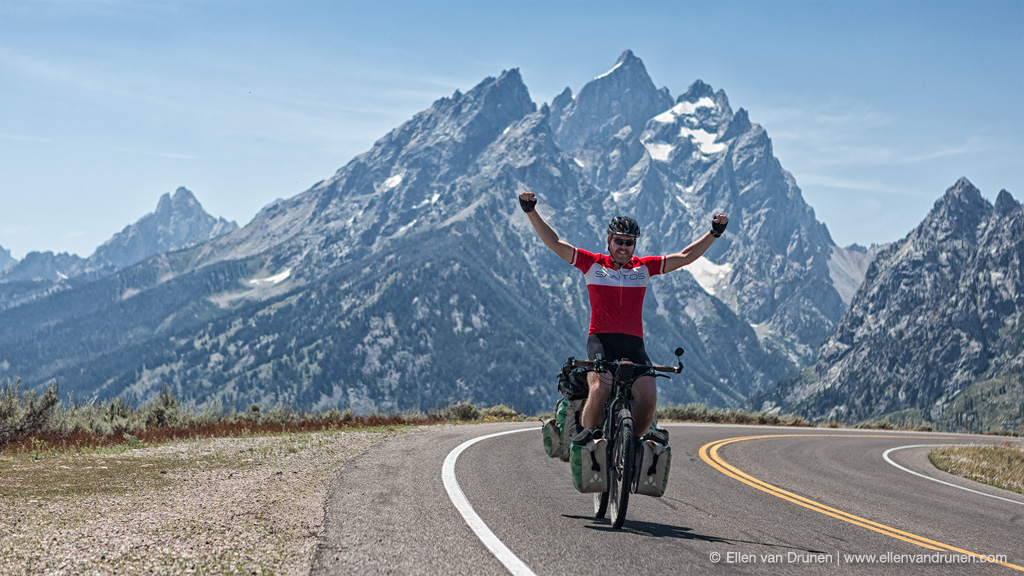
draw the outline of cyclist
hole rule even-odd
[[[651,364],[644,347],[642,313],[643,301],[648,279],[652,276],[673,271],[696,261],[725,231],[728,221],[726,214],[714,214],[710,230],[680,252],[663,256],[638,257],[634,255],[641,232],[636,220],[621,215],[612,219],[607,228],[607,254],[595,254],[568,244],[546,223],[536,210],[537,198],[533,192],[527,191],[519,195],[520,204],[541,240],[561,258],[584,273],[591,307],[591,319],[587,345],[588,358],[595,359],[598,353],[606,360],[628,359],[637,364]],[[590,435],[600,429],[604,420],[604,409],[612,382],[610,374],[591,372],[588,376],[589,395],[582,412],[582,425]],[[657,399],[656,378],[646,373],[633,384],[635,435],[641,437],[653,423]]]

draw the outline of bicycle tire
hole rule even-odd
[[[611,513],[612,525],[615,529],[621,528],[625,520],[633,478],[633,474],[635,463],[635,449],[634,424],[631,412],[627,408],[617,412],[612,451],[612,458],[609,462],[609,509]]]

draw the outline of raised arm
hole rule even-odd
[[[724,214],[716,214],[713,218],[712,225],[712,229],[696,241],[691,244],[678,253],[668,255],[665,257],[664,272],[669,272],[690,264],[702,256],[710,247],[716,239],[721,236],[724,232],[728,222],[728,217]]]
[[[535,209],[537,201],[535,194],[527,190],[519,195],[520,204],[527,215],[536,232],[545,245],[553,251],[560,257],[568,263],[572,264],[575,251],[575,247],[561,239],[558,235],[543,219]]]

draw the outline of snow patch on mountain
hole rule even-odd
[[[642,187],[641,184],[638,184],[624,191],[617,191],[612,193],[613,200],[617,203],[619,203],[639,193]]]
[[[718,288],[726,282],[733,271],[733,263],[716,264],[707,258],[701,257],[694,262],[686,266],[685,270],[689,271],[694,278],[705,291],[712,295],[717,295]]]
[[[611,74],[616,70],[621,67],[624,61],[623,59],[620,59],[612,68],[605,73],[598,76],[593,79],[596,80],[609,76]]]
[[[700,129],[690,129],[683,126],[680,130],[680,137],[692,139],[698,146],[701,153],[705,155],[710,155],[718,153],[726,149],[728,145],[721,143],[716,143],[716,135]]]
[[[667,124],[675,123],[680,116],[693,115],[699,108],[716,108],[717,104],[709,97],[703,97],[694,102],[680,102],[665,112],[654,117],[655,122]]]
[[[251,279],[247,282],[251,285],[256,286],[276,285],[279,284],[290,277],[292,270],[293,269],[289,268],[277,274],[266,278]]]
[[[643,145],[648,151],[653,160],[665,162],[669,161],[671,154],[675,147],[674,145],[666,143],[643,142]]]

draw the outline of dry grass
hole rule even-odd
[[[379,428],[179,441],[127,451],[105,450],[75,453],[9,454],[0,458],[0,574],[22,575],[93,574],[308,574],[323,518],[323,502],[334,474],[351,457],[403,429]]]
[[[371,428],[386,426],[419,425],[453,422],[523,420],[523,415],[504,405],[481,408],[467,401],[422,412],[411,412],[357,416],[350,410],[341,411],[335,408],[320,412],[300,412],[290,407],[279,405],[266,408],[254,404],[244,411],[233,409],[226,411],[217,403],[200,406],[177,397],[165,386],[156,399],[139,406],[133,406],[118,397],[104,403],[93,399],[81,402],[69,396],[67,404],[60,403],[57,384],[52,382],[42,394],[35,390],[22,390],[20,381],[12,384],[0,381],[0,454],[33,454],[36,459],[46,454],[82,453],[99,450],[139,448],[182,440],[206,438],[235,438],[273,434],[322,432]]]
[[[968,479],[1019,493],[1024,494],[1024,449],[1018,444],[1005,443],[997,446],[949,447],[934,450],[928,455],[931,462],[939,469]]]
[[[800,427],[809,427],[813,425],[797,415],[770,414],[763,412],[752,412],[735,409],[726,409],[711,407],[701,404],[689,404],[676,406],[659,407],[657,411],[657,417],[659,421],[674,421],[725,424],[783,426]]]
[[[446,420],[424,417],[414,418],[395,414],[349,417],[344,420],[326,420],[316,415],[304,417],[295,421],[262,421],[224,420],[219,422],[169,427],[151,427],[138,432],[134,435],[122,433],[110,434],[99,434],[88,431],[79,431],[69,434],[52,431],[39,431],[13,442],[0,446],[0,453],[17,454],[46,453],[68,453],[87,452],[99,449],[138,448],[183,440],[209,438],[237,438],[263,435],[336,431],[407,425],[436,424]]]

